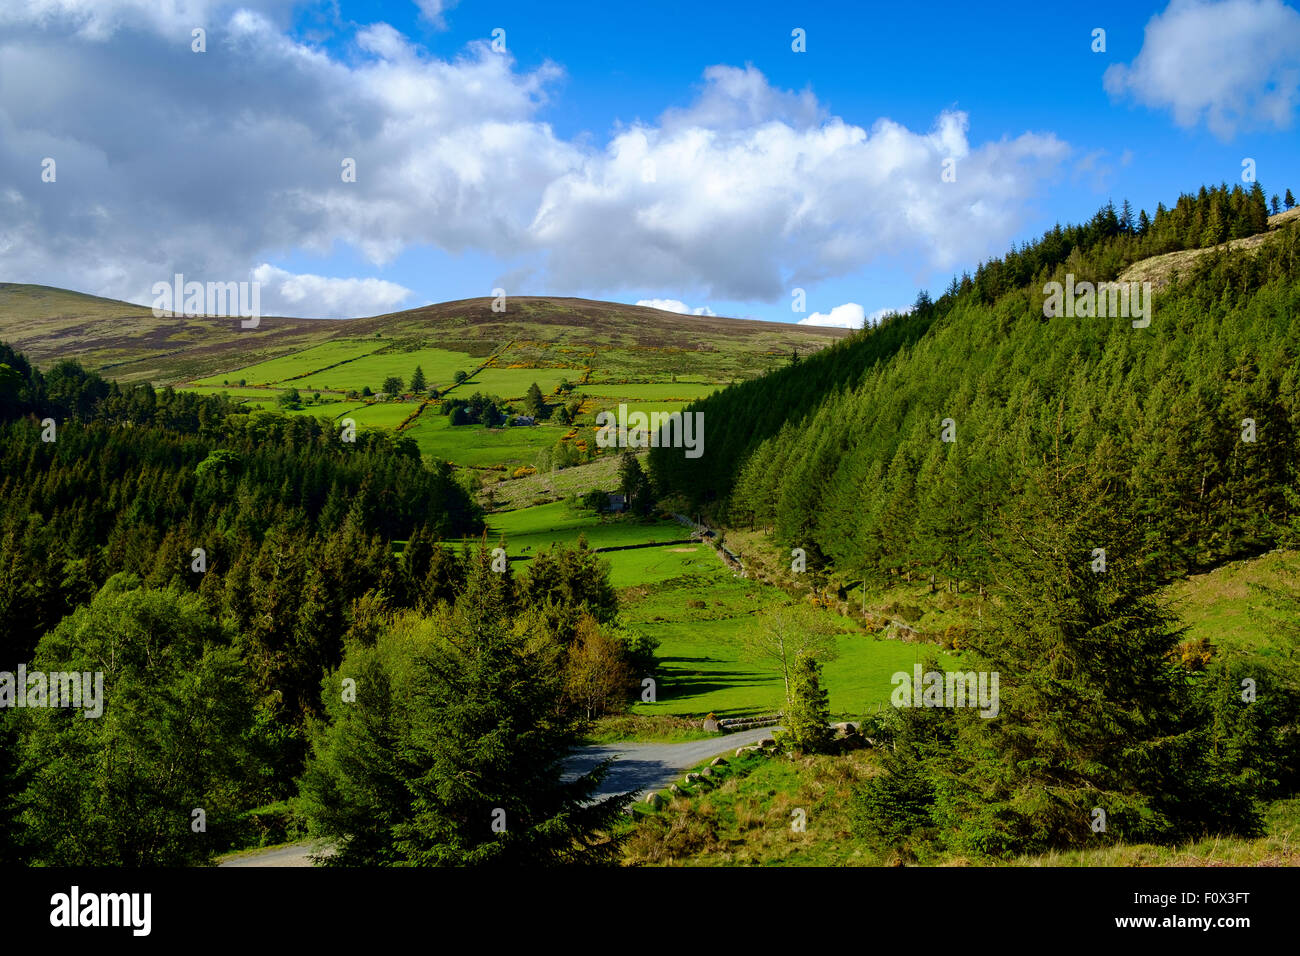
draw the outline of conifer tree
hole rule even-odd
[[[1135,230],[1135,224],[1133,212],[1129,201],[1126,197],[1122,203],[1121,211],[1119,219],[1119,224],[1122,231],[1126,233],[1133,233]]]
[[[789,693],[783,722],[786,729],[781,740],[798,752],[807,753],[823,752],[828,747],[830,740],[828,693],[821,685],[821,665],[813,656],[801,652],[792,669]]]
[[[535,418],[543,417],[546,407],[545,399],[537,383],[533,382],[529,387],[526,393],[523,405],[526,413]]]
[[[1034,473],[1000,540],[996,577],[1001,605],[969,639],[970,667],[999,677],[999,700],[993,718],[971,709],[949,711],[951,746],[915,754],[929,789],[929,818],[955,850],[996,856],[1099,844],[1117,839],[1167,842],[1204,834],[1228,820],[1227,828],[1251,826],[1250,797],[1211,767],[1202,743],[1203,728],[1185,672],[1169,658],[1182,633],[1174,617],[1151,597],[1154,583],[1134,558],[1135,539],[1122,494],[1077,466],[1055,459]]]
[[[641,467],[639,460],[633,452],[625,451],[619,461],[619,490],[624,496],[627,508],[630,512],[638,514],[648,514],[653,505],[653,496],[650,482]]]
[[[303,779],[303,799],[313,833],[333,843],[338,853],[327,862],[338,865],[542,865],[612,862],[619,847],[608,831],[630,801],[631,794],[590,802],[606,767],[565,781],[563,761],[586,726],[581,714],[564,705],[563,651],[536,614],[516,612],[484,546],[471,561],[466,586],[451,609],[430,619],[399,622],[371,648],[352,648],[340,674],[324,682],[333,690],[344,673],[359,675],[356,702],[340,703],[338,691],[324,693],[334,721],[316,736],[313,759]]]

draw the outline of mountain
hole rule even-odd
[[[6,341],[41,366],[70,357],[117,380],[177,384],[297,352],[332,340],[368,338],[388,339],[394,349],[439,347],[485,357],[510,340],[538,341],[556,345],[680,352],[684,371],[708,371],[720,353],[745,357],[740,364],[756,370],[771,364],[771,356],[816,351],[847,335],[849,330],[719,317],[685,316],[652,308],[576,298],[520,296],[507,299],[504,312],[493,311],[491,298],[458,300],[377,316],[340,320],[263,316],[255,329],[243,329],[238,318],[157,316],[147,307],[44,286],[0,283],[0,341]]]

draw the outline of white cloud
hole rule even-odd
[[[420,10],[422,17],[438,30],[446,30],[447,26],[444,15],[447,11],[456,5],[457,0],[415,0],[415,4]]]
[[[638,300],[635,305],[649,307],[680,314],[686,314],[708,316],[713,316],[717,314],[706,306],[691,308],[680,300],[655,298]]]
[[[888,119],[878,120],[869,131],[835,117],[813,123],[811,109],[776,94],[754,70],[710,69],[701,102],[718,127],[697,125],[691,110],[669,115],[660,126],[637,125],[619,132],[601,155],[590,156],[548,186],[530,233],[546,250],[551,279],[562,287],[584,285],[605,288],[668,287],[697,290],[708,298],[774,301],[789,295],[789,288],[852,272],[882,256],[908,255],[933,268],[946,268],[1000,251],[1021,223],[1024,207],[1069,151],[1055,136],[1028,133],[975,147],[968,141],[966,113],[941,113],[931,131],[914,132]],[[955,159],[956,182],[942,182],[943,160]]]
[[[1104,74],[1104,87],[1116,99],[1128,93],[1138,102],[1154,108],[1169,108],[1177,125],[1190,128],[1204,120],[1213,134],[1223,140],[1231,139],[1239,129],[1289,128],[1300,96],[1300,13],[1278,0],[1176,0],[1146,24],[1142,49],[1130,65],[1113,64]]]
[[[96,42],[107,41],[122,30],[144,28],[189,50],[192,29],[209,27],[215,19],[222,19],[246,4],[233,0],[63,0],[5,0],[0,7],[0,25],[21,27],[35,25],[45,29],[70,32],[81,39]],[[262,0],[257,6],[278,16],[288,13],[296,0]]]
[[[200,281],[241,281],[256,264],[294,249],[327,256],[337,245],[353,247],[379,267],[413,245],[508,254],[533,248],[526,230],[545,186],[576,163],[580,153],[532,118],[559,70],[552,64],[518,72],[510,59],[477,44],[452,61],[429,58],[388,25],[376,24],[356,32],[357,62],[344,62],[286,37],[263,12],[239,8],[221,20],[217,3],[209,4],[207,54],[191,53],[187,31],[154,30],[125,3],[83,4],[98,11],[100,29],[125,18],[143,29],[119,32],[109,44],[80,38],[74,0],[63,0],[49,17],[31,1],[29,18],[18,17],[26,8],[4,8],[8,27],[0,37],[0,182],[13,184],[16,195],[0,194],[0,274],[5,280],[60,285],[147,304],[153,284],[179,271]],[[57,160],[57,182],[40,182],[40,158]],[[301,312],[324,314],[336,306],[329,300],[299,303]],[[341,181],[343,159],[356,160],[356,183]],[[219,70],[201,57],[222,57]]]
[[[551,294],[609,294],[632,289],[672,289],[699,299],[776,301],[794,287],[853,272],[881,257],[908,257],[921,269],[944,269],[1001,251],[1023,223],[1026,206],[1057,171],[1069,148],[1052,134],[1029,134],[972,144],[966,113],[943,112],[929,130],[914,131],[885,118],[866,129],[830,114],[812,93],[777,90],[755,68],[709,67],[694,102],[650,122],[617,127],[603,146],[562,138],[538,116],[562,70],[549,62],[529,71],[477,41],[451,60],[433,56],[386,23],[362,26],[345,58],[294,39],[278,24],[291,0],[175,0],[19,0],[0,11],[0,180],[13,188],[0,195],[0,275],[149,303],[151,285],[180,271],[201,281],[239,280],[258,264],[297,251],[327,256],[335,248],[354,249],[379,268],[415,246],[487,255]],[[344,298],[317,282],[318,302],[302,299],[300,312],[325,314]],[[208,54],[190,52],[189,23],[206,23]],[[58,161],[57,183],[41,183],[39,161],[48,155]],[[942,162],[955,158],[957,182],[941,182]],[[340,180],[343,159],[356,161],[356,183]],[[426,5],[425,13],[442,16],[446,3]]]
[[[263,314],[326,318],[337,318],[373,315],[394,311],[413,294],[411,290],[390,281],[373,278],[334,278],[308,274],[295,274],[264,263],[252,270],[252,280],[261,284],[261,310]]]
[[[874,326],[886,315],[893,313],[905,314],[911,311],[911,306],[896,308],[881,308],[867,314],[863,306],[856,303],[846,303],[832,308],[828,315],[816,312],[803,319],[799,320],[798,324],[814,326],[859,329],[865,324]]]
[[[815,312],[806,318],[799,320],[798,324],[817,326],[845,328],[862,328],[864,321],[865,311],[862,305],[855,303],[846,303],[832,308],[829,314]]]

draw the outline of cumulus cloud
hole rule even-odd
[[[1242,129],[1289,129],[1300,94],[1300,13],[1278,0],[1174,0],[1167,9],[1147,22],[1142,49],[1130,65],[1113,64],[1103,76],[1104,87],[1116,99],[1127,94],[1146,106],[1171,109],[1176,124],[1189,128],[1204,121],[1215,136],[1226,141]]]
[[[221,0],[82,0],[6,0],[0,7],[0,26],[13,27],[39,26],[44,29],[71,34],[81,39],[96,42],[105,42],[122,30],[146,30],[181,43],[188,49],[191,42],[191,31],[195,28],[207,28],[213,18],[228,15],[243,4]],[[283,17],[293,6],[296,0],[263,0],[258,6],[267,13]]]
[[[874,326],[885,316],[892,313],[905,314],[911,310],[911,306],[896,308],[881,308],[867,314],[863,306],[856,303],[846,303],[832,308],[828,314],[816,312],[803,319],[799,320],[798,324],[814,326],[859,329],[866,325]]]
[[[295,274],[264,263],[252,270],[252,279],[260,284],[262,314],[334,318],[353,317],[394,311],[411,297],[412,291],[396,283],[374,278],[337,278],[306,274]]]
[[[776,301],[792,287],[855,271],[880,257],[910,257],[921,268],[947,268],[1001,250],[1022,224],[1025,208],[1069,152],[1052,134],[1029,133],[975,144],[966,113],[945,111],[928,130],[912,130],[885,118],[866,128],[830,114],[811,92],[778,90],[754,67],[714,66],[705,71],[694,101],[649,122],[616,127],[604,143],[560,137],[540,116],[563,70],[549,61],[529,70],[477,41],[450,59],[437,58],[386,23],[356,28],[348,55],[335,55],[291,37],[280,22],[291,0],[175,0],[17,0],[0,8],[0,181],[12,186],[0,195],[0,278],[71,287],[146,303],[153,283],[180,272],[201,281],[231,281],[289,251],[323,255],[352,248],[378,269],[415,246],[493,256],[548,294],[608,294],[631,289],[663,289],[708,299]],[[318,282],[294,312],[329,314],[344,295]],[[206,23],[208,54],[190,52],[189,26]],[[392,290],[372,284],[373,299],[366,311],[384,308]],[[57,161],[57,182],[41,182],[41,159]],[[355,161],[356,182],[342,181],[342,165]],[[940,178],[947,159],[955,162],[956,181]],[[424,13],[440,16],[449,4],[426,3]]]
[[[706,306],[697,307],[693,309],[680,300],[655,298],[638,300],[635,305],[649,307],[676,313],[707,316],[713,316],[717,314]]]
[[[444,15],[448,10],[456,5],[457,0],[415,0],[416,5],[419,9],[423,18],[438,30],[446,30],[447,26]]]
[[[477,44],[452,61],[429,58],[389,25],[374,24],[355,33],[356,62],[344,62],[287,37],[265,12],[207,4],[208,54],[191,53],[188,30],[134,15],[130,2],[93,4],[101,33],[123,18],[137,25],[106,43],[79,34],[85,19],[74,0],[52,0],[53,15],[30,0],[31,17],[6,6],[7,27],[0,39],[0,180],[14,187],[0,195],[0,274],[8,281],[43,282],[146,303],[153,283],[180,272],[200,281],[243,280],[253,266],[289,249],[327,255],[338,245],[351,246],[378,267],[418,243],[456,252],[474,248],[507,253],[532,247],[526,230],[544,186],[575,164],[579,153],[532,118],[559,69],[549,63],[528,72]],[[329,312],[334,301],[300,302],[300,313]],[[56,182],[41,182],[41,160],[56,161]],[[356,182],[343,182],[343,161],[355,160]]]
[[[803,98],[781,100],[752,68],[718,67],[705,74],[710,87],[701,98],[716,126],[699,125],[691,110],[670,116],[659,126],[639,124],[619,132],[600,155],[584,156],[579,166],[548,185],[531,232],[546,249],[551,278],[562,286],[694,288],[710,298],[774,301],[789,294],[788,288],[851,272],[884,255],[911,255],[933,268],[946,268],[1001,248],[1020,224],[1025,204],[1056,171],[1069,148],[1054,136],[1028,133],[974,147],[968,139],[969,118],[962,112],[943,112],[929,131],[916,132],[884,118],[867,130],[836,117],[814,122]],[[952,159],[956,181],[942,181],[944,161]]]

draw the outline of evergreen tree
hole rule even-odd
[[[811,655],[802,652],[794,663],[784,719],[785,732],[781,740],[799,753],[817,753],[827,750],[830,740],[828,693],[821,685],[821,664]]]
[[[639,460],[633,452],[625,450],[620,459],[619,468],[619,492],[624,495],[627,507],[630,512],[643,515],[648,514],[653,506],[653,492],[649,481],[642,469]]]
[[[1181,633],[1175,618],[1151,597],[1153,583],[1135,559],[1136,538],[1123,496],[1075,466],[1053,461],[1032,476],[1020,512],[1007,518],[996,573],[1001,604],[969,641],[971,666],[1000,678],[997,712],[991,719],[972,709],[944,711],[935,719],[948,720],[947,745],[917,750],[909,774],[926,780],[918,804],[951,851],[1001,856],[1124,840],[1170,842],[1213,832],[1252,832],[1257,822],[1250,796],[1209,759],[1204,743],[1205,726],[1186,671],[1169,659]],[[1095,829],[1099,809],[1104,815],[1105,831]],[[904,722],[922,718],[904,710]],[[1106,549],[1104,571],[1097,549]]]
[[[613,862],[619,845],[608,833],[633,795],[588,802],[606,768],[565,781],[563,761],[585,727],[581,715],[556,703],[564,702],[563,650],[535,614],[514,614],[483,547],[471,564],[466,587],[446,616],[399,622],[371,648],[353,648],[338,676],[326,681],[333,721],[316,737],[314,756],[303,779],[303,803],[313,833],[334,843],[339,852],[327,862],[337,865],[533,865]],[[355,703],[340,703],[339,679],[356,672],[359,691]]]
[[[410,381],[410,388],[413,393],[419,393],[424,391],[427,385],[424,373],[421,367],[417,365]]]
[[[542,418],[546,409],[545,399],[537,383],[533,382],[529,387],[524,398],[523,405],[526,414],[538,419]]]
[[[1229,220],[1223,211],[1220,202],[1210,202],[1208,216],[1200,237],[1199,245],[1203,247],[1214,245],[1224,242],[1229,236]]]
[[[527,575],[521,586],[529,606],[536,608],[550,624],[551,630],[566,646],[571,642],[583,617],[589,616],[601,624],[612,622],[618,610],[617,598],[610,580],[610,563],[589,548],[585,535],[580,535],[575,547],[557,543],[539,552],[529,564]]]

